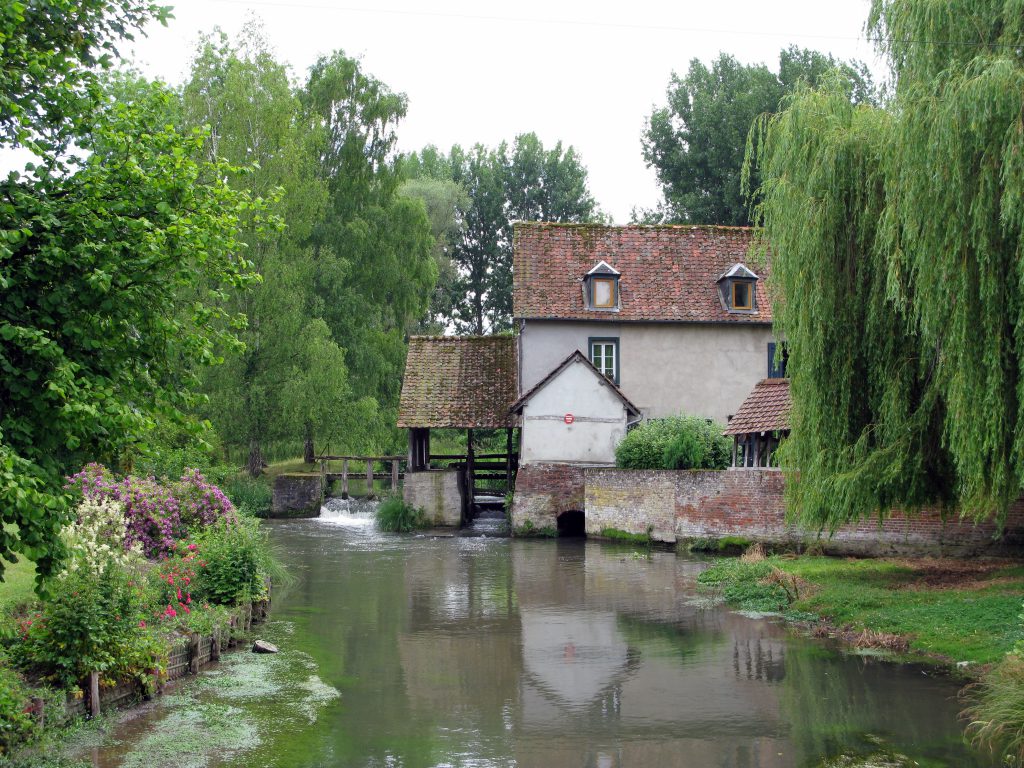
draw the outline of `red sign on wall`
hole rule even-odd
[[[575,419],[574,415],[570,413],[566,413],[564,417],[564,421],[566,424],[570,424],[574,423]]]

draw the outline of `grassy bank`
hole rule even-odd
[[[740,609],[783,612],[793,618],[813,622],[816,634],[836,636],[859,647],[878,647],[933,661],[990,663],[1000,660],[1022,636],[1018,617],[1024,597],[1024,567],[1006,560],[965,561],[949,559],[853,559],[775,556],[763,559],[756,556],[719,561],[698,579],[706,589],[720,593],[726,601]]]

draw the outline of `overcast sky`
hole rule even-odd
[[[722,0],[664,3],[647,0],[614,3],[567,0],[521,0],[517,3],[446,0],[179,0],[167,29],[154,25],[134,48],[135,63],[144,72],[175,84],[185,79],[198,35],[218,25],[233,36],[253,13],[260,18],[279,58],[290,63],[299,79],[317,56],[338,49],[362,59],[366,70],[409,97],[409,115],[398,129],[400,150],[415,150],[429,143],[447,150],[453,143],[495,145],[520,133],[534,130],[548,147],[559,140],[576,147],[589,171],[591,190],[601,206],[618,223],[627,223],[632,207],[652,207],[661,197],[653,172],[644,166],[640,134],[653,105],[663,103],[671,71],[685,72],[692,57],[708,62],[725,50],[746,63],[763,62],[776,70],[779,49],[794,44],[866,61],[879,74],[882,70],[863,34],[869,0]]]

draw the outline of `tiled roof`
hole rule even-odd
[[[397,426],[401,428],[498,428],[514,426],[515,420],[509,412],[510,405],[516,400],[518,387],[517,356],[517,339],[510,336],[472,337],[431,337],[415,336],[410,339],[400,401]]]
[[[790,429],[789,417],[791,404],[789,388],[789,379],[762,379],[753,389],[729,423],[724,435],[746,434]]]
[[[606,384],[607,384],[622,403],[628,413],[638,417],[642,414],[640,410],[624,395],[619,387],[610,379],[602,374],[582,352],[575,350],[534,386],[511,405],[510,410],[517,413],[521,412],[526,403],[538,392],[542,389],[570,364],[574,362],[581,362],[587,367]]]
[[[764,279],[769,275],[768,264],[751,265],[761,278],[757,284],[757,313],[731,314],[723,308],[717,289],[717,280],[735,264],[746,262],[753,235],[751,228],[708,226],[614,226],[525,222],[514,224],[513,315],[518,318],[580,319],[610,321],[654,321],[771,323],[771,307]],[[615,312],[591,310],[584,306],[581,280],[602,259],[619,273],[621,309]]]

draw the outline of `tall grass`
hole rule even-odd
[[[426,526],[426,521],[422,511],[408,504],[399,496],[390,496],[380,503],[376,512],[377,523],[381,530],[392,532],[408,532]]]
[[[1015,654],[1009,654],[986,674],[978,684],[969,688],[965,695],[970,704],[962,716],[968,721],[967,732],[972,741],[978,746],[986,748],[999,756],[1003,765],[1012,766],[1024,766],[1024,659]]]

